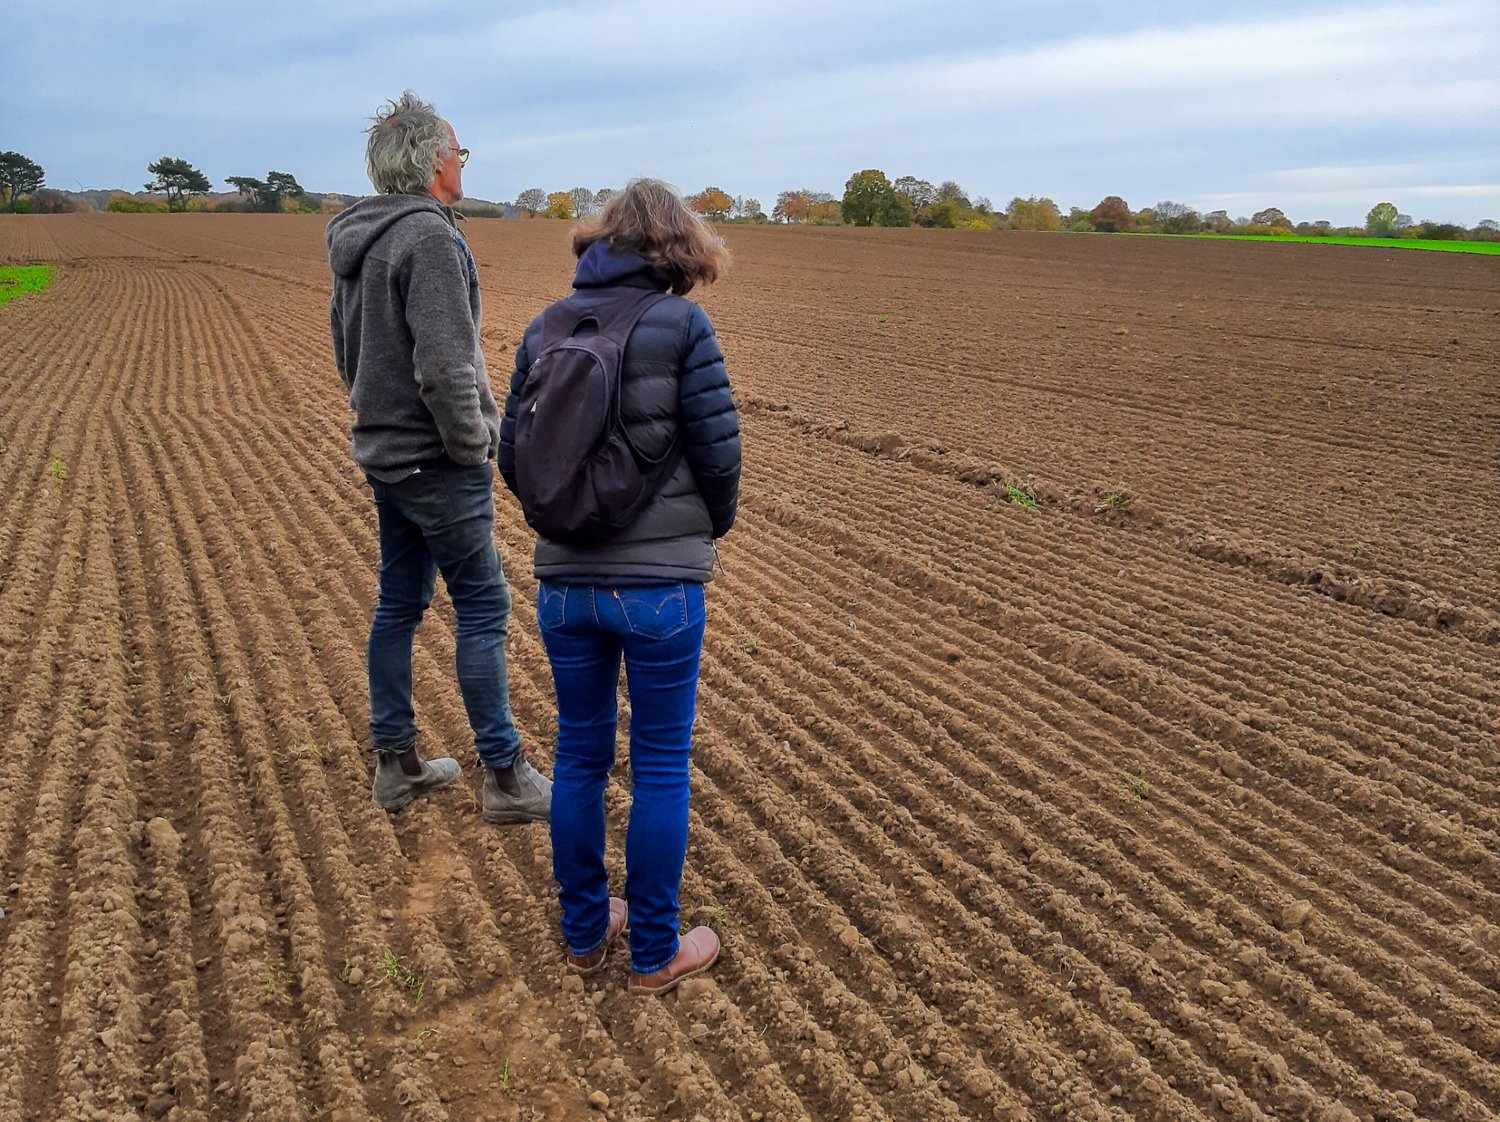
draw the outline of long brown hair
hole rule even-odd
[[[598,215],[581,223],[573,232],[572,245],[576,257],[597,241],[606,241],[611,249],[639,254],[645,261],[666,273],[672,293],[684,295],[698,283],[711,284],[729,265],[729,251],[705,220],[689,208],[670,185],[657,179],[643,178],[632,180],[622,191],[610,197]]]

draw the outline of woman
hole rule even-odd
[[[636,179],[573,233],[573,249],[578,261],[569,308],[611,307],[653,291],[672,293],[649,307],[628,337],[621,368],[620,417],[630,443],[647,461],[666,456],[676,440],[682,451],[675,468],[632,522],[597,544],[580,545],[539,537],[535,550],[539,625],[555,681],[559,715],[550,830],[569,967],[585,975],[599,970],[630,915],[631,992],[665,994],[686,977],[706,971],[719,955],[719,938],[701,926],[678,938],[678,895],[687,846],[690,744],[705,620],[705,584],[711,579],[715,539],[727,533],[735,519],[740,469],[740,432],[720,348],[706,313],[683,296],[698,283],[712,283],[727,266],[729,253],[711,229],[665,182]],[[625,900],[609,896],[605,865],[604,791],[614,759],[617,684],[623,655],[631,704],[630,744],[633,797],[627,834]],[[508,487],[517,494],[517,402],[542,340],[542,316],[536,317],[519,346],[500,436],[499,466]]]

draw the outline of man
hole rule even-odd
[[[371,738],[378,755],[371,797],[382,808],[396,811],[421,794],[454,784],[461,770],[454,758],[421,758],[411,694],[413,637],[441,573],[456,611],[457,680],[485,773],[480,805],[485,820],[501,824],[547,821],[552,785],[526,761],[510,713],[505,654],[511,599],[494,540],[493,476],[500,421],[479,343],[481,305],[475,264],[450,208],[462,197],[462,169],[467,157],[451,126],[409,90],[377,112],[369,132],[366,167],[378,195],[355,203],[328,223],[327,238],[334,285],[330,319],[335,360],[353,407],[352,454],[375,493],[381,553],[378,600],[368,642]]]

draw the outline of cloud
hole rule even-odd
[[[1354,206],[1372,206],[1376,201],[1387,200],[1401,204],[1401,200],[1419,198],[1431,200],[1468,199],[1480,200],[1500,198],[1500,182],[1479,184],[1399,184],[1383,183],[1377,180],[1359,185],[1326,189],[1224,192],[1204,195],[1202,201],[1206,209],[1231,209],[1237,207],[1260,207],[1268,197],[1285,211],[1289,205],[1299,204],[1303,207]]]
[[[1334,4],[1297,0],[1222,0],[1209,17],[1194,4],[953,0],[936,7],[909,0],[767,0],[750,9],[667,0],[575,0],[569,3],[434,4],[339,0],[309,9],[288,0],[269,0],[254,11],[156,9],[143,27],[103,0],[79,0],[84,14],[67,27],[25,8],[12,20],[14,146],[34,150],[58,177],[134,183],[146,158],[179,150],[212,174],[290,166],[304,183],[359,191],[363,121],[383,99],[410,86],[452,118],[474,155],[465,184],[478,196],[508,197],[525,185],[620,184],[628,174],[660,173],[692,191],[708,183],[765,198],[797,185],[835,190],[859,167],[956,180],[996,199],[1038,193],[1090,204],[1106,193],[1194,200],[1242,192],[1355,192],[1390,183],[1482,187],[1500,177],[1500,17],[1490,0]],[[1454,164],[1459,151],[1476,153],[1467,167]]]
[[[1479,15],[1473,4],[1456,3],[1417,7],[1377,7],[1274,20],[1254,20],[1175,28],[1152,28],[1111,36],[1084,36],[1019,51],[998,50],[934,56],[894,66],[856,66],[763,85],[754,101],[763,114],[780,117],[796,106],[818,107],[803,118],[859,127],[877,106],[883,125],[994,115],[997,134],[1088,136],[1178,132],[1185,124],[1242,122],[1259,126],[1298,124],[1486,117],[1500,108],[1500,78],[1465,78],[1472,64],[1486,64],[1494,44],[1471,32]]]

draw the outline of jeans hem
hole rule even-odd
[[[401,741],[389,744],[372,743],[372,750],[378,752],[394,753],[399,754],[415,747],[417,737],[415,732],[407,738]]]
[[[494,770],[502,770],[511,766],[522,756],[522,746],[518,739],[516,744],[504,758],[501,762],[493,762],[492,754],[480,749],[476,746],[476,754],[483,766]]]
[[[645,976],[659,972],[669,966],[676,956],[680,949],[680,939],[674,939],[674,944],[672,952],[661,964],[648,969],[638,969],[633,961],[632,968],[632,974],[639,976]]]
[[[568,951],[574,958],[581,958],[593,953],[605,944],[608,940],[608,925],[606,925],[605,933],[592,945],[586,950],[578,951],[568,944]]]

